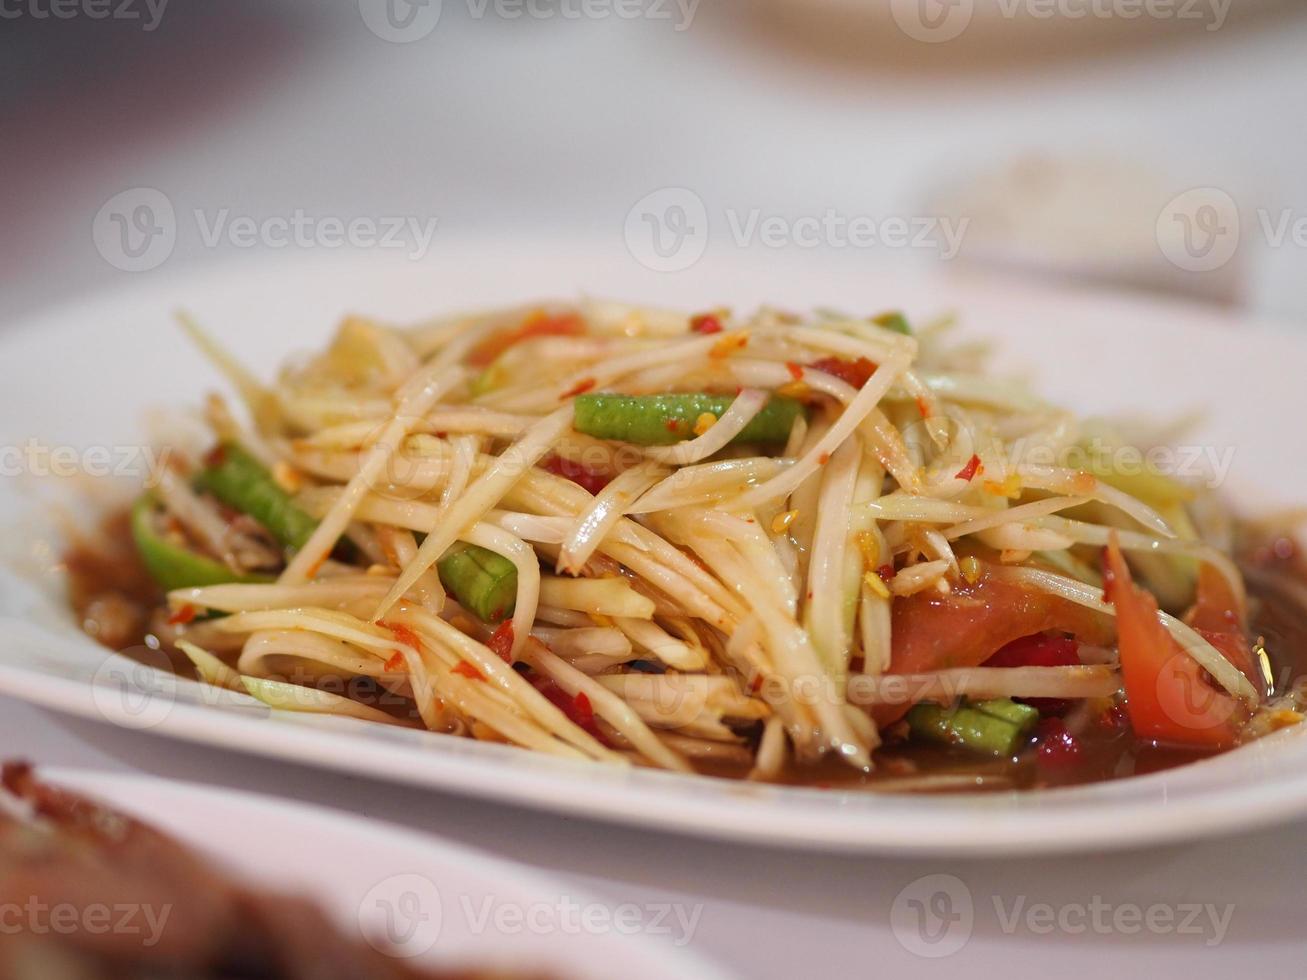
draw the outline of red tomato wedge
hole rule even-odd
[[[1078,640],[1054,633],[1038,633],[1013,641],[1001,649],[984,664],[990,667],[1059,667],[1076,666],[1081,664]],[[1069,709],[1071,702],[1063,699],[1045,698],[1020,698],[1016,700],[1037,708],[1043,715],[1059,715]]]
[[[1240,603],[1226,579],[1215,566],[1204,562],[1199,569],[1196,601],[1185,617],[1185,622],[1222,653],[1252,684],[1260,698],[1266,695],[1266,680],[1249,642],[1240,611]]]
[[[857,388],[864,386],[877,369],[877,364],[864,357],[852,359],[829,356],[813,362],[808,366],[814,369],[834,376]]]
[[[507,663],[512,663],[512,650],[515,640],[514,630],[512,620],[509,619],[500,624],[493,632],[487,642],[487,646],[498,656]]]
[[[1110,643],[1112,628],[1109,618],[1063,599],[983,574],[974,584],[960,583],[946,596],[930,590],[894,600],[892,611],[892,647],[889,674],[928,673],[950,668],[979,666],[1013,641],[1054,628],[1066,631],[1089,643]],[[883,726],[905,715],[910,705],[877,706],[874,719]]]
[[[1237,700],[1212,685],[1202,668],[1189,656],[1158,619],[1158,605],[1153,595],[1136,587],[1114,535],[1104,554],[1105,599],[1115,607],[1120,658],[1131,725],[1138,736],[1162,742],[1215,750],[1233,746],[1245,712]]]
[[[552,336],[578,336],[585,332],[584,325],[579,315],[571,313],[550,314],[542,310],[537,310],[528,316],[519,327],[494,333],[473,348],[467,355],[467,364],[476,367],[487,367],[506,350],[518,343],[535,337]]]

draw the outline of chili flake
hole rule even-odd
[[[506,620],[497,627],[488,639],[487,646],[493,652],[507,663],[512,663],[512,650],[515,640],[512,620]]]
[[[725,335],[716,342],[709,352],[709,356],[713,358],[725,358],[746,347],[749,340],[749,333],[741,331]]]
[[[977,475],[983,472],[983,465],[978,455],[973,454],[967,463],[954,477],[969,482]]]
[[[705,313],[692,316],[690,320],[690,329],[694,332],[707,335],[722,332],[723,327],[718,316],[712,313]]]
[[[480,681],[486,680],[476,666],[467,661],[460,661],[456,666],[452,668],[452,673],[461,675],[470,679]]]
[[[563,400],[583,394],[595,388],[597,383],[593,377],[583,379],[559,397]]]
[[[191,604],[185,604],[175,611],[168,617],[167,622],[171,625],[181,625],[188,624],[196,618],[197,614],[197,610],[195,606]]]

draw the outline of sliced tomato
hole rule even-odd
[[[1266,694],[1266,682],[1243,626],[1239,601],[1224,575],[1211,563],[1203,563],[1199,568],[1196,602],[1183,619],[1218,650],[1250,681],[1261,698]]]
[[[829,356],[813,362],[808,366],[814,369],[834,376],[844,381],[853,387],[860,388],[864,386],[877,369],[877,365],[864,356],[852,359]]]
[[[507,663],[512,663],[512,651],[515,640],[514,630],[512,620],[508,618],[493,631],[487,642],[487,646],[498,656]]]
[[[1223,574],[1212,564],[1204,562],[1199,567],[1196,601],[1185,617],[1187,623],[1196,629],[1214,632],[1242,632],[1243,626],[1237,597]]]
[[[556,455],[553,455],[541,462],[540,466],[550,472],[563,477],[581,486],[593,495],[597,495],[611,481],[612,476],[608,473],[579,462],[575,462]]]
[[[554,314],[541,310],[537,310],[527,316],[519,327],[496,332],[472,348],[467,357],[467,364],[476,367],[487,367],[505,351],[516,344],[535,337],[554,336],[577,336],[585,333],[584,323],[579,315],[571,312]]]
[[[1234,744],[1244,712],[1239,702],[1211,684],[1206,674],[1159,621],[1157,600],[1149,593],[1136,587],[1114,535],[1104,555],[1105,599],[1116,608],[1118,645],[1130,721],[1134,732],[1141,737],[1167,743],[1213,749],[1227,748]]]
[[[1038,633],[1018,639],[1006,645],[984,663],[988,667],[1061,667],[1076,666],[1080,664],[1079,647],[1077,640],[1059,633]],[[1045,716],[1064,714],[1072,704],[1065,699],[1049,698],[1020,698],[1015,700],[1034,706]]]
[[[1003,667],[1054,667],[1079,665],[1078,644],[1075,639],[1055,634],[1039,633],[1020,638],[1006,645],[986,662],[986,666]]]
[[[958,584],[947,596],[930,590],[894,600],[892,611],[892,645],[889,674],[927,673],[952,668],[980,666],[1013,641],[1048,630],[1057,629],[1069,632],[1089,643],[1110,643],[1112,628],[1109,618],[1063,599],[1013,583],[1002,581],[986,574],[973,583]],[[875,717],[880,725],[890,724],[902,716],[911,705],[889,705],[877,707]]]

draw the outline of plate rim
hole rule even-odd
[[[590,820],[758,845],[840,853],[952,856],[1073,853],[1105,849],[1123,850],[1226,834],[1307,814],[1307,773],[1244,784],[1234,791],[1242,806],[1227,802],[1213,807],[1213,790],[1185,786],[1178,802],[1152,798],[1123,802],[1102,791],[1076,802],[1076,790],[1044,790],[1000,811],[1009,825],[990,820],[979,837],[956,835],[960,810],[924,807],[912,810],[913,837],[885,837],[883,821],[874,840],[856,833],[845,806],[813,803],[815,797],[830,799],[830,792],[794,787],[766,787],[776,799],[763,808],[739,809],[748,785],[697,777],[692,785],[671,773],[641,773],[641,786],[612,786],[609,774],[586,771],[559,783],[556,772],[503,766],[497,783],[466,753],[427,751],[422,767],[365,767],[348,753],[312,752],[315,741],[365,746],[363,755],[397,751],[382,739],[360,739],[317,726],[281,724],[282,738],[230,741],[211,729],[253,721],[264,727],[269,722],[198,705],[174,705],[184,724],[171,717],[153,731],[191,742],[269,757]],[[128,310],[147,308],[146,316],[163,317],[165,300],[180,289],[201,294],[238,281],[257,267],[262,274],[243,289],[267,292],[268,257],[242,257],[169,269],[157,278],[123,282],[27,314],[0,329],[0,346],[25,340],[42,327],[63,326],[94,312],[121,319]],[[1016,290],[1016,301],[1092,307],[1097,312],[1125,308],[1159,321],[1169,314],[1213,333],[1231,322],[1230,311],[1159,296],[1016,281],[1000,275],[951,281],[952,294],[987,296],[996,289]],[[0,663],[0,690],[48,709],[106,722],[102,707],[91,701],[91,685],[26,666]],[[396,267],[416,275],[425,265],[345,252],[334,255],[289,257],[275,269],[291,276],[342,269],[367,281]],[[1307,348],[1307,339],[1281,318],[1249,316],[1249,332],[1268,342]],[[513,255],[532,251],[532,238],[501,249],[489,238],[463,238],[453,246],[473,252],[480,248]],[[943,277],[916,271],[893,278],[912,293]],[[729,834],[715,819],[723,814],[774,814],[769,820],[736,821]],[[656,806],[655,786],[679,786],[675,807]],[[595,243],[563,242],[564,254],[591,255]],[[292,736],[308,749],[294,756],[277,748]],[[1107,833],[1100,820],[1109,810],[1118,835],[1124,822],[1128,838]],[[750,269],[759,265],[751,256],[733,256],[726,265]],[[933,825],[955,832],[940,842],[921,831]],[[1162,776],[1139,776],[1104,786],[1139,785]],[[1076,833],[1050,833],[1049,823],[1076,827]],[[574,798],[565,805],[558,800],[560,785]],[[854,266],[836,264],[830,275],[842,275]],[[575,805],[577,794],[586,796],[587,810]],[[971,817],[993,807],[970,806]],[[799,258],[793,264],[801,270],[813,260]],[[445,257],[437,250],[426,264]],[[880,286],[892,277],[870,278]],[[1183,815],[1184,827],[1170,826]]]
[[[838,806],[811,807],[815,799],[868,798],[873,794],[772,786],[784,806],[803,807],[802,820],[730,820],[722,818],[767,816],[777,811],[765,800],[755,806],[733,781],[650,771],[640,773],[652,782],[667,780],[701,792],[677,795],[675,808],[656,808],[653,820],[646,804],[659,802],[658,786],[626,786],[613,793],[588,765],[571,773],[525,774],[527,784],[539,783],[539,791],[524,792],[523,780],[494,778],[524,773],[479,766],[480,760],[432,750],[423,768],[387,764],[388,757],[408,750],[373,738],[360,739],[353,719],[314,719],[328,724],[298,725],[272,717],[242,715],[221,708],[177,702],[162,722],[146,731],[218,749],[516,806],[528,810],[726,842],[820,853],[964,858],[1075,854],[1106,850],[1125,851],[1215,837],[1274,825],[1307,811],[1307,774],[1243,789],[1241,799],[1251,792],[1262,799],[1257,807],[1207,809],[1207,791],[1168,800],[1164,809],[1156,801],[1068,800],[1078,789],[1046,790],[1035,794],[931,794],[930,800],[961,805],[926,815],[914,811],[909,834],[886,837],[881,826],[874,838],[850,833],[852,823]],[[39,707],[131,731],[142,729],[113,717],[112,701],[96,703],[91,684],[0,663],[0,692]],[[983,837],[939,843],[929,832],[932,823],[950,826],[964,813],[973,818],[991,817]],[[255,735],[275,724],[278,738],[224,738],[233,733],[244,734],[247,723]],[[1107,816],[1131,827],[1131,837],[1121,839],[1101,818]],[[996,800],[1012,798],[1031,805],[987,813]],[[1073,809],[1048,811],[1038,804],[1069,802]],[[1185,826],[1179,834],[1171,823],[1183,805]],[[1129,778],[1132,784],[1158,779],[1163,773]],[[355,752],[330,752],[337,747]]]

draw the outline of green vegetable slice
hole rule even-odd
[[[131,513],[131,531],[138,551],[149,573],[166,592],[176,589],[231,583],[262,583],[272,581],[270,577],[254,574],[240,575],[221,562],[197,553],[184,546],[176,544],[159,533],[155,523],[155,516],[159,506],[154,497],[148,493],[141,496],[133,506]]]
[[[890,330],[911,337],[912,332],[909,324],[903,313],[896,311],[890,311],[871,318],[873,323]]]
[[[1028,730],[1036,724],[1039,718],[1039,710],[1029,705],[1018,703],[1010,699],[1004,698],[972,702],[970,707],[990,715],[1007,721],[1016,725],[1024,731]]]
[[[317,522],[294,503],[290,496],[277,483],[267,468],[237,443],[227,441],[220,444],[210,456],[209,463],[195,478],[196,488],[210,493],[225,504],[252,517],[267,529],[283,546],[298,549],[304,545],[317,527]]]
[[[610,394],[587,394],[578,396],[574,402],[574,426],[577,431],[599,438],[623,441],[646,446],[674,444],[694,436],[694,427],[701,414],[710,413],[720,418],[734,401],[734,396],[702,393],[633,396]],[[732,442],[781,443],[787,439],[794,422],[803,411],[802,404],[792,399],[773,397]]]
[[[909,711],[907,718],[911,733],[926,740],[960,747],[982,754],[1003,757],[1014,755],[1026,735],[1038,720],[1038,711],[1028,706],[1017,704],[1008,699],[997,699],[952,707],[920,703]]]
[[[466,608],[484,622],[496,623],[512,615],[515,605],[517,586],[517,567],[508,559],[492,551],[471,544],[464,544],[451,549],[436,565],[443,586]]]

